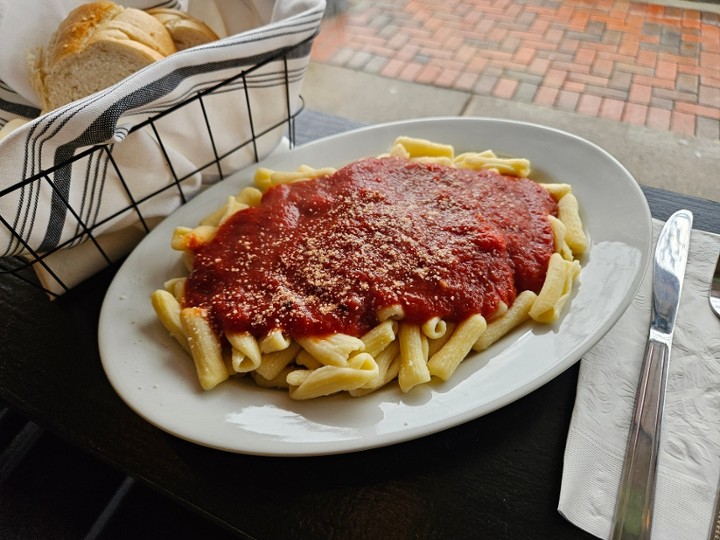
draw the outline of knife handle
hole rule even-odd
[[[642,365],[635,406],[632,417],[615,515],[612,536],[614,540],[632,540],[648,539],[650,535],[655,489],[657,463],[670,351],[668,344],[650,338],[647,344]]]

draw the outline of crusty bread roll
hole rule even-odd
[[[43,113],[113,85],[142,68],[176,51],[175,44],[167,29],[156,18],[141,10],[122,7],[106,0],[82,5],[71,12],[54,33],[46,47],[36,51],[31,60],[31,81],[40,99]]]
[[[219,39],[215,32],[206,24],[185,12],[174,9],[166,8],[151,8],[146,11],[152,15],[162,23],[169,32],[178,51],[199,45],[211,42]]]

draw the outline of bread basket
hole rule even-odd
[[[300,90],[314,36],[318,32],[325,6],[324,0],[218,0],[215,5],[228,34],[217,41],[179,52],[160,60],[105,90],[42,115],[18,75],[18,58],[0,58],[0,127],[8,122],[26,121],[0,141],[0,276],[25,280],[53,296],[60,295],[93,274],[121,258],[158,222],[209,184],[264,158],[281,145],[294,145],[294,122],[302,107]],[[18,2],[0,0],[0,37],[21,35]],[[158,3],[136,0],[123,3],[142,8]],[[73,1],[47,0],[66,8]],[[64,10],[59,8],[51,25],[60,21]],[[23,3],[22,10],[31,10],[34,3]],[[26,37],[16,42],[28,46]],[[17,20],[11,19],[13,3]]]

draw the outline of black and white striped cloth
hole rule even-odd
[[[141,215],[148,221],[166,216],[182,203],[177,188],[153,195],[177,178],[184,178],[182,188],[188,197],[220,176],[216,165],[199,171],[216,153],[221,156],[244,141],[252,142],[221,161],[223,176],[268,155],[280,144],[287,129],[282,121],[300,108],[300,89],[309,59],[311,42],[319,27],[325,8],[325,0],[215,0],[214,6],[228,36],[216,42],[173,54],[108,89],[40,116],[38,101],[27,80],[26,52],[46,40],[71,8],[83,2],[70,0],[35,0],[31,2],[0,0],[0,115],[0,126],[17,119],[29,120],[0,141],[0,257],[49,252],[59,247],[75,249],[86,226],[97,236],[138,226],[138,212],[131,208],[133,201],[141,201]],[[245,70],[246,75],[196,101],[174,111],[155,123],[155,131],[147,127],[128,135],[132,127]],[[99,152],[56,170],[47,181],[23,182],[34,175],[61,164],[88,148],[100,143],[112,145],[112,161],[107,152]],[[143,8],[159,5],[157,1],[129,0],[122,4]],[[282,50],[290,50],[284,59],[264,63]],[[71,285],[87,276],[70,277]],[[125,182],[119,182],[116,164]],[[208,134],[205,116],[213,132]],[[178,2],[159,3],[176,7]]]

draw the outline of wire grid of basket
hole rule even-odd
[[[70,289],[44,260],[59,250],[85,242],[91,243],[109,267],[115,262],[101,245],[95,232],[107,222],[124,213],[133,211],[146,234],[151,231],[141,210],[141,204],[170,190],[177,190],[183,203],[187,202],[181,186],[188,179],[203,171],[213,169],[221,181],[228,173],[222,168],[222,161],[232,154],[250,148],[256,163],[260,160],[256,143],[260,137],[284,126],[290,147],[295,146],[295,119],[302,110],[302,105],[296,110],[292,109],[288,59],[299,50],[309,47],[314,36],[293,46],[278,50],[253,66],[241,70],[236,74],[149,118],[133,127],[129,132],[126,139],[139,130],[147,128],[151,131],[171,175],[172,182],[138,200],[134,200],[126,182],[125,172],[113,157],[113,144],[102,144],[89,147],[61,164],[43,170],[0,191],[1,198],[36,182],[46,182],[79,225],[80,233],[47,252],[39,253],[31,248],[13,228],[6,218],[0,213],[0,225],[6,228],[15,239],[22,244],[29,255],[0,258],[0,278],[18,279],[41,289],[52,297],[59,296],[56,292],[44,287],[36,278],[33,266],[38,264],[56,281],[59,288],[66,292]],[[272,62],[281,62],[284,67],[285,102],[277,105],[285,110],[285,116],[276,123],[258,130],[254,124],[252,106],[248,92],[244,92],[251,137],[238,143],[220,154],[216,146],[216,136],[205,107],[205,99],[211,95],[222,91],[226,86],[240,82],[246,88],[246,77]],[[105,153],[131,203],[111,216],[90,225],[85,222],[55,186],[53,179],[54,173],[96,153]],[[213,151],[213,157],[193,170],[177,174],[163,142],[163,136],[156,124],[163,118],[182,108],[199,105],[205,124],[195,129],[206,129]]]

